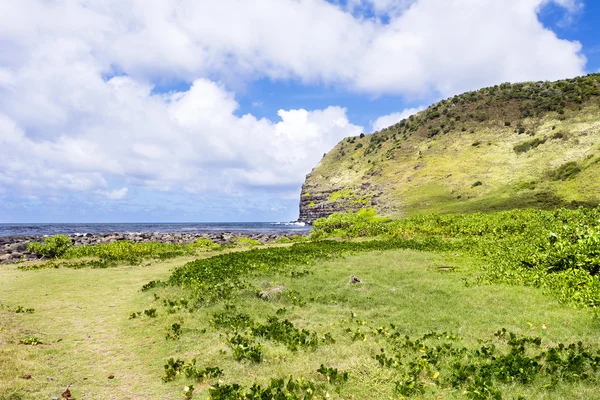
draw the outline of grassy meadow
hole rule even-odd
[[[527,210],[483,215],[421,216],[392,222],[368,212],[335,215],[316,224],[310,238],[299,243],[227,248],[180,249],[184,254],[174,253],[172,247],[136,252],[135,262],[123,252],[124,244],[98,249],[69,249],[57,260],[44,263],[2,265],[0,276],[0,399],[59,398],[67,386],[75,399],[298,399],[307,398],[376,399],[406,398],[491,399],[600,398],[597,390],[600,362],[600,324],[596,311],[599,294],[597,283],[598,245],[597,236],[598,208],[547,212]],[[106,257],[117,264],[105,264]],[[361,282],[350,283],[353,276]]]

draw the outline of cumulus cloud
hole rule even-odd
[[[555,3],[555,4],[564,8],[571,13],[579,12],[580,11],[584,8],[584,4],[583,1],[579,0],[546,0],[545,4],[546,3]]]
[[[371,122],[373,132],[379,131],[385,128],[395,124],[406,118],[407,118],[425,109],[425,106],[418,106],[420,107],[406,109],[400,112],[393,113],[385,115],[378,117],[375,121]]]
[[[103,195],[107,198],[111,200],[120,200],[126,197],[128,192],[128,188],[124,187],[122,188],[109,191],[99,191],[99,193]]]
[[[63,189],[85,191],[91,190],[110,199],[120,199],[127,195],[127,188],[107,190],[109,180],[118,178],[128,183],[158,190],[183,189],[193,193],[212,191],[234,192],[254,187],[287,190],[291,187],[299,187],[307,171],[318,162],[322,154],[344,137],[359,134],[363,128],[350,123],[343,108],[331,107],[321,110],[280,110],[279,121],[258,119],[251,115],[235,116],[238,105],[233,94],[220,85],[206,79],[197,79],[188,91],[153,95],[151,88],[128,77],[115,77],[107,81],[96,75],[87,85],[90,104],[67,104],[66,109],[50,110],[38,116],[16,113],[12,116],[0,115],[0,143],[6,156],[0,160],[0,184],[9,184],[24,193],[43,191],[49,192]],[[67,66],[59,79],[67,86],[71,85]],[[22,125],[37,133],[35,140],[28,136]],[[20,86],[27,91],[36,91],[23,81]],[[92,106],[95,112],[88,116],[84,110]],[[62,119],[63,112],[77,117]]]
[[[575,13],[582,3],[575,0],[436,0],[355,0],[353,6],[373,8],[376,18],[358,15],[342,5],[320,0],[237,1],[151,0],[61,1],[23,0],[4,3],[0,19],[0,189],[28,196],[42,194],[50,196],[63,191],[90,193],[113,200],[131,196],[127,188],[138,186],[157,191],[181,190],[196,194],[217,191],[233,196],[255,188],[288,194],[297,191],[305,175],[340,138],[361,133],[362,128],[350,122],[344,107],[332,106],[317,110],[280,110],[275,119],[258,118],[252,114],[238,115],[238,102],[232,88],[260,78],[329,85],[376,96],[383,94],[433,98],[504,81],[563,78],[583,73],[585,62],[579,43],[561,39],[539,22],[538,12],[551,2]],[[155,86],[174,81],[190,83],[189,90],[158,94]],[[372,125],[378,129],[403,117],[400,112],[377,119]]]
[[[372,5],[376,11],[390,14],[389,23],[354,16],[343,7],[323,0],[306,1],[282,0],[275,2],[261,0],[240,2],[235,0],[212,2],[188,0],[155,0],[144,2],[129,0],[50,2],[38,0],[26,0],[5,4],[2,17],[2,43],[10,43],[0,56],[3,65],[14,66],[26,61],[40,63],[53,60],[54,56],[50,49],[61,48],[78,72],[89,73],[86,61],[94,59],[94,73],[115,70],[146,79],[178,78],[192,80],[202,76],[217,76],[225,82],[264,77],[339,84],[351,89],[377,94],[434,91],[444,94],[509,80],[552,79],[583,73],[585,61],[579,43],[560,39],[540,23],[536,15],[546,4],[553,3],[572,13],[582,5],[577,0],[408,0],[404,1],[374,0],[353,1]]]

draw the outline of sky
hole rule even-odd
[[[0,223],[61,222],[203,222],[294,221],[298,216],[299,193],[305,177],[328,150],[345,137],[373,132],[395,123],[441,99],[470,90],[505,82],[556,80],[600,71],[600,2],[589,0],[58,0],[4,0],[0,14]]]

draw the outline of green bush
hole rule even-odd
[[[262,244],[258,241],[250,238],[242,237],[232,238],[233,243],[238,246],[244,246],[242,247],[249,246],[257,246]]]
[[[376,211],[372,208],[363,208],[355,213],[351,212],[343,213],[335,213],[326,218],[319,218],[313,222],[313,228],[310,235],[310,239],[315,239],[328,236],[344,236],[348,237],[375,236],[383,233],[382,224],[390,220],[389,218],[381,217],[377,215]]]
[[[123,240],[106,244],[94,245],[86,245],[75,247],[71,247],[67,252],[63,254],[63,258],[74,259],[85,257],[96,257],[103,261],[121,261],[133,264],[138,264],[145,259],[158,259],[163,260],[185,255],[191,255],[195,253],[195,244],[189,245],[183,245],[155,242],[148,242],[136,243],[131,241]]]
[[[61,256],[65,254],[69,249],[72,245],[71,240],[68,235],[57,235],[45,238],[43,243],[37,242],[32,242],[28,244],[27,250],[32,253],[36,254],[36,255],[48,258],[56,258]]]
[[[221,247],[219,244],[214,243],[211,239],[205,238],[198,238],[193,244],[194,247],[201,249],[209,250],[213,250],[217,249]]]
[[[579,166],[577,162],[571,161],[573,162],[568,162],[562,165],[558,168],[550,173],[551,179],[555,181],[561,180],[562,181],[567,180],[572,178],[576,175],[583,169]]]
[[[514,146],[513,149],[517,154],[523,153],[535,148],[546,142],[546,138],[541,139],[537,138],[534,139],[529,141],[527,141],[523,142]]]

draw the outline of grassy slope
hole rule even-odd
[[[257,289],[266,281],[295,289],[303,299],[317,298],[301,307],[292,305],[283,297],[270,302],[257,299],[253,290],[241,293],[232,304],[260,321],[284,306],[289,311],[284,315],[298,327],[314,330],[321,334],[329,332],[337,339],[336,344],[317,347],[316,351],[290,352],[281,346],[265,343],[265,361],[259,365],[234,361],[220,331],[211,328],[207,321],[213,312],[222,310],[222,304],[193,313],[165,314],[151,293],[139,293],[140,286],[152,279],[165,278],[172,267],[184,264],[185,258],[146,267],[124,267],[100,270],[55,270],[21,271],[9,266],[0,269],[0,303],[35,307],[35,314],[16,314],[0,310],[0,399],[9,398],[9,393],[17,393],[13,400],[57,397],[68,384],[76,398],[130,399],[141,398],[182,398],[181,389],[188,383],[183,377],[168,385],[161,382],[162,366],[168,357],[198,358],[200,365],[218,366],[225,371],[224,381],[249,385],[255,381],[266,382],[270,377],[290,375],[319,379],[315,371],[321,363],[349,371],[352,378],[339,395],[332,393],[333,398],[389,398],[392,394],[393,372],[380,368],[373,358],[380,346],[374,337],[354,343],[344,331],[346,327],[356,328],[350,313],[370,327],[394,323],[407,334],[416,336],[433,330],[458,332],[468,344],[476,345],[479,339],[488,338],[502,326],[517,333],[540,336],[549,343],[579,341],[599,348],[598,324],[590,312],[561,306],[537,289],[501,286],[465,287],[461,280],[477,271],[473,259],[452,254],[435,254],[412,251],[390,251],[371,253],[319,263],[314,275],[293,279],[283,276],[256,277],[251,283]],[[583,384],[560,384],[550,392],[534,385],[526,389],[510,387],[502,388],[508,397],[521,393],[530,398],[599,398],[595,387]],[[180,341],[166,341],[164,337],[167,326],[182,319],[184,328]],[[152,307],[160,309],[158,318],[126,319],[129,313]],[[33,347],[16,344],[25,336],[36,336],[50,344]],[[171,287],[154,291],[163,298],[177,295]],[[441,389],[442,398],[461,398],[460,392]],[[347,284],[350,274],[358,275],[366,283],[358,285]],[[207,385],[197,385],[197,398],[205,398]],[[441,272],[437,266],[454,265],[455,271]],[[26,373],[34,375],[30,381],[17,378]],[[106,379],[109,374],[115,374],[115,380]]]
[[[556,83],[508,85],[506,89],[490,88],[456,97],[434,105],[416,116],[372,135],[345,139],[327,154],[308,176],[302,193],[317,198],[322,191],[349,189],[357,198],[374,196],[375,207],[380,213],[392,216],[417,214],[427,212],[455,212],[488,211],[532,206],[546,208],[578,202],[596,204],[600,202],[600,124],[600,96],[591,94],[583,100],[569,101],[566,95],[548,95],[545,88],[550,87],[557,92],[565,80]],[[549,175],[564,163],[578,162],[583,171],[571,179],[554,181]],[[514,146],[537,138],[546,142],[537,147],[519,154],[513,150]],[[600,75],[591,75],[585,82],[594,90],[600,86]],[[532,100],[506,99],[527,92]],[[539,105],[548,97],[550,104],[557,102],[557,111],[546,110],[555,106]],[[574,90],[580,90],[583,84],[573,81]],[[481,186],[472,187],[475,182],[482,182]],[[364,183],[371,185],[367,188],[360,188]]]

